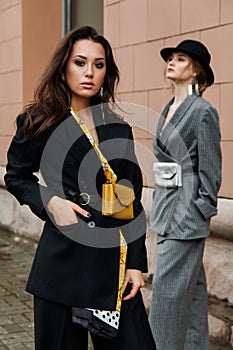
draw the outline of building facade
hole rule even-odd
[[[121,78],[118,90],[119,101],[128,112],[125,117],[133,126],[137,152],[144,178],[144,187],[143,198],[145,208],[149,216],[153,186],[152,165],[153,161],[152,144],[153,133],[156,120],[161,109],[169,95],[169,91],[165,88],[163,76],[163,63],[158,52],[165,46],[175,46],[183,39],[200,39],[208,48],[212,55],[211,64],[215,74],[215,83],[203,96],[217,108],[220,116],[221,143],[223,158],[223,180],[219,195],[218,215],[212,219],[211,235],[208,239],[205,254],[205,263],[207,274],[210,305],[210,328],[211,336],[216,338],[218,342],[233,345],[233,232],[233,187],[232,183],[233,173],[232,159],[233,149],[233,124],[231,118],[231,112],[233,108],[233,48],[232,44],[233,28],[233,0],[64,0],[0,0],[0,180],[0,198],[1,202],[0,225],[19,234],[30,235],[37,240],[40,234],[41,224],[24,206],[20,208],[13,198],[5,191],[3,179],[6,161],[6,152],[15,129],[14,122],[17,115],[25,104],[33,98],[33,89],[49,57],[62,35],[75,26],[86,24],[94,26],[111,42],[121,74]],[[150,280],[155,268],[156,245],[154,235],[148,232],[148,246],[150,270],[147,276],[148,287],[144,292],[145,301],[149,308],[150,294]]]

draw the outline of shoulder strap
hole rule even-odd
[[[96,153],[99,158],[100,162],[101,162],[105,177],[106,177],[106,182],[109,183],[115,183],[117,179],[117,177],[116,175],[110,166],[107,160],[103,155],[95,141],[90,131],[80,118],[77,112],[71,107],[70,106],[70,110],[72,115],[75,119],[81,128],[84,133],[87,137],[92,146],[96,152]]]

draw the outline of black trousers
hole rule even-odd
[[[88,344],[88,331],[84,328],[76,324],[72,323],[71,312],[71,307],[65,305],[54,303],[34,296],[34,313],[35,335],[35,350],[87,350]],[[134,298],[128,301],[123,301],[122,306],[120,323],[118,336],[115,340],[110,340],[91,334],[93,345],[95,350],[156,350],[156,348],[150,328],[147,316],[140,291]]]

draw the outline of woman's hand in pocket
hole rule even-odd
[[[52,214],[56,224],[60,226],[66,226],[78,223],[78,219],[76,213],[78,213],[83,216],[89,219],[90,215],[91,214],[78,205],[68,200],[61,198],[57,196],[54,196],[48,201],[47,206],[48,211]]]

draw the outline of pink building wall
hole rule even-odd
[[[121,80],[119,88],[119,96],[120,100],[142,105],[159,113],[163,105],[168,98],[168,94],[164,94],[163,63],[159,53],[160,49],[166,46],[175,46],[181,41],[188,38],[200,40],[208,47],[212,55],[211,65],[215,73],[215,84],[207,90],[203,97],[210,101],[219,110],[222,138],[223,166],[223,181],[219,195],[222,197],[233,198],[233,188],[232,184],[233,172],[232,160],[233,148],[233,125],[231,117],[231,112],[233,108],[233,70],[232,66],[233,58],[233,47],[232,43],[233,31],[233,0],[144,0],[105,0],[105,34],[114,47],[117,61],[121,72]],[[151,149],[151,135],[145,137],[135,129],[136,140]],[[150,163],[145,170],[149,186],[153,186],[153,181]],[[144,120],[145,126],[153,134],[155,120]],[[136,125],[144,122],[135,120]],[[140,115],[135,118],[141,119]]]
[[[0,165],[5,165],[6,161],[6,153],[12,136],[14,132],[14,121],[25,103],[29,102],[33,96],[33,91],[37,81],[49,57],[58,41],[61,37],[62,25],[62,17],[61,13],[62,1],[52,0],[42,0],[38,1],[30,0],[1,0],[0,3],[0,151]]]
[[[9,144],[10,138],[12,134],[15,117],[18,112],[21,109],[22,101],[22,34],[21,1],[17,0],[13,1],[0,1],[0,164],[5,164],[6,154],[6,150]]]

